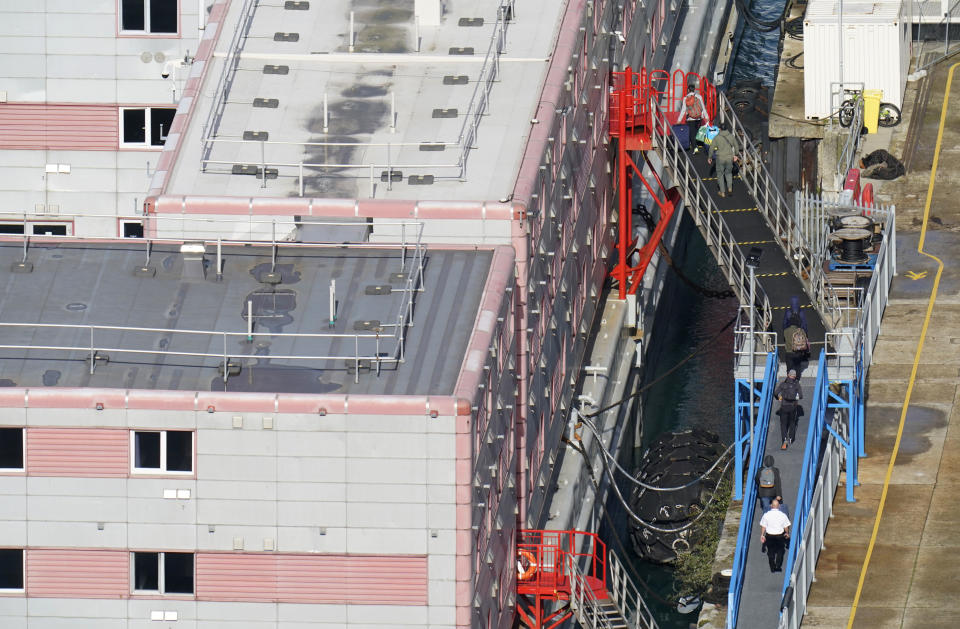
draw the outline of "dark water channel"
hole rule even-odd
[[[719,299],[707,298],[684,283],[671,268],[668,274],[664,304],[659,311],[640,384],[645,387],[699,348],[703,349],[671,374],[651,386],[644,393],[640,415],[642,423],[642,440],[623,450],[624,466],[632,469],[648,444],[662,433],[696,427],[716,432],[724,443],[729,444],[733,435],[732,407],[733,403],[733,325],[714,340],[709,341],[737,313],[738,303],[735,298]],[[626,556],[634,569],[633,574],[645,581],[652,594],[638,584],[662,629],[687,629],[696,616],[677,613],[672,568],[641,561],[633,552],[627,513],[617,505],[611,503],[610,510],[617,528],[616,536],[604,530],[601,534],[621,557]],[[671,254],[686,276],[705,287],[722,290],[726,288],[726,281],[701,236],[688,217],[684,216],[680,234]],[[625,494],[629,494],[629,483],[620,482]],[[618,549],[617,537],[627,550]]]
[[[642,425],[642,438],[623,450],[623,464],[632,470],[648,445],[662,433],[696,427],[716,432],[725,445],[733,439],[733,330],[732,326],[675,371],[645,391],[638,415]],[[672,270],[668,276],[665,296],[653,332],[653,339],[640,380],[640,386],[646,386],[706,343],[737,313],[738,303],[735,298],[719,300],[705,297],[687,285]],[[672,568],[641,561],[633,551],[627,514],[616,504],[609,504],[612,519],[617,529],[616,535],[603,526],[601,533],[615,551],[632,564],[632,575],[644,580],[647,589],[637,584],[662,629],[688,629],[696,624],[696,614],[684,615],[677,612]],[[774,84],[779,58],[780,31],[761,33],[748,27],[743,30],[732,72],[731,84],[758,78],[766,87]],[[704,286],[716,289],[726,289],[726,281],[702,238],[686,214],[680,235],[671,253],[687,277]],[[759,0],[747,3],[758,20],[775,20],[783,10],[783,0]],[[629,483],[620,482],[625,494],[629,494]]]

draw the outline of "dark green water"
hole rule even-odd
[[[643,431],[642,442],[625,449],[625,466],[631,469],[648,444],[662,433],[696,427],[716,432],[724,443],[730,444],[733,434],[733,325],[677,370],[645,392],[641,412]],[[681,281],[671,269],[665,294],[669,308],[661,308],[653,330],[654,337],[640,383],[650,383],[705,343],[737,313],[738,301],[734,298],[719,300],[704,297]],[[633,552],[627,515],[618,505],[610,504],[611,511],[617,530],[614,536],[608,529],[602,535],[618,553],[632,564],[635,574],[646,582],[653,594],[646,591],[638,584],[662,629],[688,629],[696,616],[676,613],[673,574],[671,568],[640,561]],[[671,253],[687,277],[704,286],[715,289],[726,289],[726,281],[692,222],[685,215],[680,238]],[[628,552],[618,548],[617,537],[621,540]],[[621,483],[625,495],[629,494],[628,483]]]

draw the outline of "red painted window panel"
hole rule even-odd
[[[220,553],[197,553],[197,599],[204,600],[344,604],[427,605],[427,561],[425,556],[363,555],[319,555]]]
[[[6,103],[0,105],[0,149],[53,150],[117,150],[119,140],[118,107],[113,105],[39,104]]]
[[[129,596],[129,552],[122,550],[86,549],[26,549],[26,592],[29,597],[80,598],[125,598]]]
[[[27,474],[37,476],[110,477],[126,477],[129,473],[129,431],[120,429],[70,428],[27,428]]]

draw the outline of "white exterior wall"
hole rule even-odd
[[[188,50],[195,53],[199,39],[198,18],[199,3],[195,0],[180,0],[180,34],[142,36],[118,34],[118,0],[37,0],[30,2],[2,0],[0,4],[0,70],[9,102],[110,103],[172,103],[171,82],[160,77],[164,62],[173,59],[182,59]]]
[[[204,22],[210,0],[179,0],[180,24],[178,34],[141,36],[119,33],[118,0],[38,0],[27,2],[0,0],[0,91],[6,94],[0,103],[50,103],[176,106],[192,67],[178,68],[168,80],[161,77],[165,64],[196,53],[202,32],[199,28],[200,4],[204,5]],[[40,222],[56,222],[56,214],[137,214],[160,155],[160,147],[119,151],[0,150],[0,212],[27,212]],[[102,236],[116,234],[116,220],[100,219],[68,233]],[[46,174],[45,164],[70,164],[71,174]]]
[[[843,27],[843,79],[846,87],[851,88],[857,83],[863,83],[866,89],[883,89],[883,101],[901,107],[911,55],[911,42],[909,8],[903,8],[899,1],[886,0],[878,3],[849,2],[844,4]],[[807,119],[829,117],[843,99],[831,102],[831,84],[840,81],[840,44],[838,38],[837,4],[831,0],[816,0],[809,4],[804,19],[804,81],[805,115]]]
[[[88,628],[95,617],[97,627],[150,627],[151,610],[178,611],[177,627],[223,627],[240,628],[376,626],[449,627],[455,625],[456,479],[455,429],[452,417],[289,414],[175,411],[3,409],[0,426],[110,427],[196,430],[196,478],[77,478],[0,475],[0,547],[35,547],[234,551],[238,537],[245,551],[260,552],[272,541],[276,552],[428,555],[428,606],[372,605],[315,605],[130,599],[121,601],[41,598],[0,598],[0,627],[27,627],[25,615],[29,608],[29,628]],[[164,490],[190,490],[190,499],[164,499]],[[242,428],[234,428],[234,418],[241,418]]]

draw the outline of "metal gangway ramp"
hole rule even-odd
[[[824,268],[825,203],[799,195],[795,207],[789,207],[764,166],[763,160],[723,94],[701,90],[713,121],[729,125],[738,144],[740,163],[731,194],[721,198],[705,151],[693,154],[683,149],[673,131],[675,94],[665,95],[690,79],[677,81],[659,71],[634,73],[629,69],[615,77],[611,106],[611,135],[619,140],[621,208],[620,260],[612,276],[621,283],[621,295],[635,292],[637,273],[642,274],[652,248],[658,246],[664,223],[681,204],[692,217],[742,306],[735,336],[735,499],[743,503],[728,605],[727,627],[775,627],[788,619],[797,627],[821,544],[830,502],[836,489],[842,463],[846,467],[848,500],[853,500],[858,456],[863,456],[863,381],[895,264],[892,209],[884,215],[886,260],[882,248],[869,289],[838,290],[831,286]],[[787,370],[778,361],[778,347],[783,347],[782,324],[792,297],[798,298],[806,319],[814,362],[801,365],[805,413],[800,417],[795,444],[782,451],[779,423],[770,421],[776,407],[772,391]],[[756,475],[766,450],[775,455],[794,532],[781,574],[772,574],[758,539],[750,543],[761,513],[756,498]],[[632,208],[630,176],[639,176],[659,211],[650,227],[650,242],[639,251],[640,266],[631,267],[625,263],[630,250],[629,213]],[[629,152],[640,151],[648,169],[642,169]],[[869,214],[874,208],[851,208],[851,213]]]

